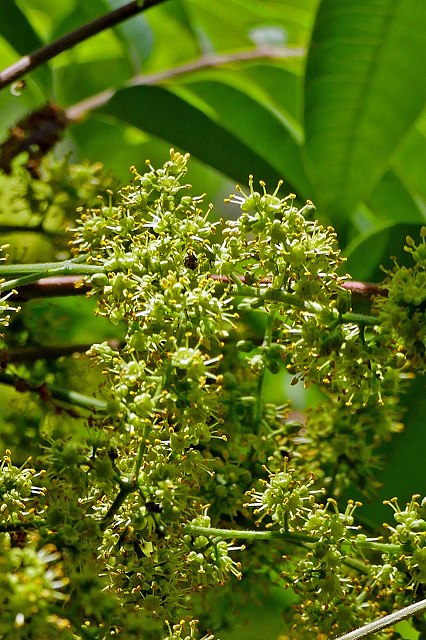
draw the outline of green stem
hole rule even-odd
[[[349,312],[342,315],[340,320],[340,324],[345,323],[350,323],[357,324],[363,326],[378,326],[378,318],[374,316],[367,315],[356,313]]]
[[[82,263],[69,260],[62,262],[44,263],[13,265],[0,265],[0,277],[7,278],[18,276],[12,280],[8,280],[0,284],[0,293],[6,292],[35,281],[53,276],[62,275],[91,275],[105,271],[102,266],[97,265]]]
[[[296,293],[290,293],[277,289],[268,289],[261,291],[252,288],[253,295],[262,299],[263,300],[271,302],[284,302],[290,306],[308,311],[311,310],[318,312],[318,306],[314,307],[312,304],[301,298]]]
[[[37,529],[46,525],[46,521],[42,519],[35,519],[30,521],[24,522],[18,522],[12,523],[0,524],[0,533],[21,531],[24,530],[30,530]]]
[[[101,531],[104,532],[112,521],[127,497],[134,489],[134,484],[129,480],[123,482],[123,478],[121,482],[121,487],[118,494],[111,505],[102,522],[100,526]]]
[[[107,403],[106,401],[82,394],[71,390],[48,386],[49,390],[53,398],[90,410],[95,409],[100,412],[107,412]]]
[[[225,539],[269,540],[274,540],[279,539],[297,543],[303,542],[314,543],[319,541],[321,537],[294,532],[259,530],[261,531],[227,529],[204,527],[196,525],[187,525],[184,527],[185,533],[189,533],[208,536],[213,535]],[[388,553],[397,554],[401,552],[401,548],[399,545],[366,540],[355,540],[351,543],[357,548],[366,548],[384,553]],[[361,567],[357,566],[358,570]]]
[[[366,548],[374,551],[378,551],[384,553],[394,554],[396,555],[401,553],[402,549],[400,545],[388,543],[383,543],[375,541],[364,540],[355,540],[353,545],[357,548]]]
[[[8,277],[36,273],[40,274],[40,277],[44,277],[45,272],[51,269],[62,268],[68,267],[70,270],[74,270],[75,265],[88,266],[94,266],[92,265],[86,265],[85,260],[85,256],[80,256],[77,258],[68,259],[64,261],[31,263],[25,264],[0,264],[0,276]]]
[[[389,627],[416,614],[426,610],[426,599],[412,604],[404,608],[390,614],[380,619],[370,623],[338,638],[335,640],[358,640],[369,636],[376,632]]]
[[[6,384],[13,387],[17,390],[21,392],[29,391],[38,393],[43,400],[46,396],[53,399],[62,401],[91,411],[95,410],[102,413],[107,411],[107,402],[103,400],[89,396],[70,390],[43,383],[41,384],[35,384],[28,380],[10,373],[0,371],[0,383]]]
[[[275,289],[267,289],[261,292],[244,284],[244,293],[248,295],[250,289],[252,297],[258,297],[263,300],[268,301],[273,301],[286,303],[291,307],[301,309],[309,312],[318,313],[318,305],[309,301],[301,299],[298,295]],[[346,323],[351,323],[363,326],[377,326],[379,320],[374,316],[349,312],[342,315],[338,322],[339,324]]]
[[[266,367],[265,363],[259,375],[257,383],[256,395],[253,416],[253,424],[254,432],[258,433],[263,411],[263,391]],[[264,337],[261,349],[266,352],[270,347],[272,343],[273,331],[273,327],[276,315],[276,311],[272,309],[267,317]]]
[[[142,439],[139,448],[137,458],[134,465],[133,476],[136,480],[137,483],[143,459],[143,457],[146,451],[146,427],[145,427],[142,435]]]
[[[189,534],[209,536],[214,536],[223,539],[243,539],[251,541],[262,540],[281,540],[291,542],[297,544],[303,542],[315,542],[320,539],[317,537],[291,532],[242,530],[214,528],[206,527],[195,525],[186,525],[184,528],[184,533]]]

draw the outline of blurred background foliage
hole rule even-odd
[[[54,151],[58,160],[68,154],[71,163],[100,163],[123,184],[128,180],[131,164],[142,170],[147,157],[154,165],[164,163],[171,145],[192,154],[189,182],[215,204],[214,216],[237,215],[222,199],[233,191],[236,180],[244,186],[250,173],[274,190],[277,180],[283,178],[285,191],[315,202],[318,219],[337,228],[341,247],[348,260],[344,268],[356,279],[377,282],[382,278],[381,265],[392,266],[391,255],[404,262],[403,244],[407,233],[415,237],[426,218],[426,84],[423,80],[426,63],[426,3],[411,0],[170,0],[70,49],[28,75],[23,91],[0,91],[0,144],[7,138],[9,128],[23,116],[50,100],[76,118]],[[3,67],[92,19],[124,4],[123,0],[4,0],[0,5],[0,58]],[[379,479],[383,485],[375,499],[364,507],[364,519],[375,525],[391,515],[381,501],[397,494],[402,503],[414,493],[426,492],[425,384],[423,379],[416,379],[405,397],[405,431],[388,443]],[[81,298],[25,303],[12,328],[11,351],[30,346],[41,350],[49,346],[79,345],[108,338],[119,339],[121,331],[94,317],[92,301]],[[14,261],[41,261],[66,256],[66,243],[60,241],[72,214],[62,212],[70,192],[50,194],[49,224],[42,226],[32,212],[15,206],[26,178],[0,176],[0,240],[9,243]],[[54,429],[57,419],[35,398],[29,399],[1,386],[0,417],[2,450],[21,429],[23,451],[40,427]],[[88,375],[85,357],[79,356],[37,360],[27,365],[32,375],[95,392],[99,376],[94,370]],[[315,401],[317,392],[291,388],[285,375],[270,376],[269,395],[278,401],[290,396],[299,412]],[[275,595],[267,616],[284,605]],[[243,629],[241,637],[257,637],[258,630]],[[73,187],[72,198],[91,200]],[[265,636],[275,638],[279,632],[274,624]],[[94,97],[107,90],[111,91],[96,105]],[[29,417],[23,425],[22,407]],[[84,415],[78,424],[84,430]],[[101,179],[99,189],[108,183]]]

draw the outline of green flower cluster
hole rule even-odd
[[[390,533],[389,542],[402,547],[402,555],[398,557],[398,566],[392,568],[392,570],[404,575],[405,581],[408,575],[410,579],[410,585],[415,592],[426,584],[426,498],[422,499],[421,503],[417,502],[419,495],[415,495],[403,510],[400,508],[396,499],[389,502],[394,511],[394,519],[396,522],[395,526],[387,525],[386,526]],[[383,558],[384,562],[392,563],[393,558],[389,556]]]
[[[292,461],[296,468],[302,472],[308,467],[315,476],[315,486],[324,488],[328,495],[338,499],[350,486],[357,486],[365,495],[372,496],[378,487],[377,472],[381,465],[381,460],[377,452],[380,446],[391,438],[392,434],[401,432],[403,428],[397,392],[400,384],[394,371],[387,379],[388,385],[382,387],[382,403],[378,404],[374,397],[366,403],[357,400],[347,407],[345,400],[329,392],[323,401],[306,411],[304,423],[300,425],[298,430],[286,437],[285,444],[292,456]]]
[[[334,231],[308,219],[311,203],[298,210],[293,197],[279,198],[277,189],[272,195],[256,192],[250,178],[250,192],[229,198],[243,210],[237,221],[213,223],[202,209],[202,198],[188,196],[182,183],[188,157],[172,151],[170,159],[160,170],[152,167],[142,176],[133,168],[134,178],[115,203],[81,213],[74,249],[100,270],[89,279],[99,301],[97,312],[128,328],[124,344],[118,350],[105,343],[94,345],[89,352],[104,368],[110,417],[97,423],[109,435],[114,454],[113,465],[104,452],[102,459],[108,481],[121,487],[116,500],[92,504],[104,524],[101,559],[107,567],[111,593],[118,590],[130,605],[150,612],[152,620],[180,619],[192,591],[224,582],[232,574],[239,576],[239,568],[229,555],[229,544],[207,535],[179,537],[179,531],[201,518],[206,529],[241,517],[251,522],[250,507],[261,522],[266,516],[285,533],[314,537],[313,547],[293,565],[292,587],[302,593],[319,592],[319,602],[341,597],[350,581],[347,571],[339,571],[348,552],[343,548],[353,526],[353,504],[342,514],[330,498],[325,507],[316,501],[319,494],[339,496],[351,481],[368,484],[376,467],[372,454],[377,445],[400,428],[395,396],[400,375],[383,344],[377,320],[350,313],[350,297],[339,274],[342,262]],[[275,374],[282,367],[304,380],[329,386],[331,399],[296,431],[286,427],[287,408],[269,407],[263,400],[263,380],[266,369]],[[242,315],[256,309],[267,313],[263,343],[242,339],[231,348]],[[279,470],[282,450],[293,459],[294,470]],[[304,457],[311,461],[315,475],[304,481]],[[100,492],[105,485],[95,470],[88,470]],[[253,486],[250,505],[244,504],[244,491]],[[270,458],[271,471],[262,466]]]
[[[350,483],[367,492],[374,482],[377,447],[401,428],[397,397],[401,379],[410,375],[410,367],[422,370],[424,359],[424,243],[406,242],[416,264],[411,270],[395,266],[385,283],[390,295],[376,302],[377,317],[352,313],[335,232],[311,219],[312,203],[297,209],[294,196],[269,195],[263,183],[257,193],[251,177],[248,192],[229,197],[242,210],[238,220],[212,222],[202,197],[191,196],[183,182],[189,157],[173,151],[163,167],[140,174],[133,168],[133,181],[105,204],[80,208],[73,248],[76,258],[67,263],[84,275],[98,301],[97,312],[124,330],[120,344],[96,343],[87,352],[102,371],[101,393],[106,409],[92,412],[88,421],[71,436],[59,430],[41,434],[45,440],[34,470],[13,467],[7,455],[0,468],[1,523],[7,580],[28,590],[3,604],[18,635],[31,617],[30,628],[43,637],[50,633],[66,638],[169,640],[211,639],[212,622],[199,604],[208,588],[227,587],[243,576],[236,539],[247,541],[243,575],[255,582],[260,570],[301,597],[293,636],[321,639],[350,629],[407,602],[426,583],[425,505],[414,500],[403,511],[393,502],[396,525],[388,528],[389,540],[368,539],[357,530],[354,513],[358,503],[338,504]],[[265,376],[288,372],[296,381],[321,385],[325,401],[297,420],[291,420],[289,405],[265,402]],[[34,567],[35,585],[28,587],[27,565]],[[256,316],[259,320],[258,333],[245,321]],[[277,548],[265,552],[266,545],[278,540]],[[33,485],[37,471],[43,488]]]
[[[0,591],[1,621],[1,637],[21,639],[28,638],[28,625],[31,624],[32,637],[44,638],[56,636],[59,632],[63,638],[72,638],[71,632],[67,632],[68,622],[60,614],[60,607],[57,608],[58,614],[52,614],[52,608],[66,599],[66,595],[63,590],[69,582],[64,575],[59,553],[53,545],[48,545],[37,550],[34,544],[27,544],[23,547],[7,548],[2,546],[0,552]]]
[[[10,322],[11,313],[19,311],[19,307],[15,307],[10,305],[9,299],[13,294],[13,290],[5,294],[0,296],[0,326],[8,327]],[[2,245],[0,248],[0,255],[8,248],[8,245]],[[0,258],[0,263],[6,261],[9,257],[7,255]],[[6,281],[2,278],[0,278],[0,285]],[[0,334],[0,338],[3,336]]]
[[[293,478],[293,473],[287,470],[287,458],[284,461],[284,470],[277,472],[270,472],[270,477],[268,481],[264,480],[262,482],[264,489],[260,492],[253,490],[250,492],[251,498],[250,506],[255,508],[254,515],[260,515],[259,522],[261,522],[266,515],[270,515],[273,522],[276,522],[282,530],[289,531],[290,523],[291,522],[304,517],[306,513],[310,513],[313,504],[315,504],[315,494],[323,492],[311,489],[314,482],[313,476],[308,481],[303,483]]]
[[[118,589],[127,603],[148,612],[153,620],[179,619],[185,612],[190,594],[209,585],[221,584],[231,575],[239,575],[239,568],[229,555],[227,542],[186,536],[182,539],[182,526],[193,522],[202,507],[202,487],[212,476],[210,445],[212,439],[223,443],[223,410],[219,394],[223,379],[220,369],[224,342],[233,326],[235,315],[226,292],[217,293],[217,283],[209,276],[214,253],[211,242],[216,227],[200,209],[201,199],[188,196],[180,181],[186,170],[187,157],[173,151],[169,160],[160,171],[153,168],[142,176],[135,171],[131,186],[122,190],[119,203],[82,213],[75,244],[78,253],[87,254],[91,263],[99,266],[99,272],[91,277],[92,290],[99,295],[99,312],[115,323],[124,323],[127,329],[124,345],[118,350],[105,343],[93,345],[89,352],[105,369],[107,383],[104,392],[112,416],[96,425],[110,436],[109,445],[115,456],[101,455],[107,478],[121,487],[116,501],[103,501],[93,506],[103,523],[102,560],[107,567],[111,593]],[[104,491],[106,481],[98,473],[99,462],[93,462],[93,485]]]
[[[297,479],[297,472],[285,460],[283,470],[270,473],[269,481],[264,481],[263,491],[250,491],[251,499],[249,505],[259,517],[259,522],[269,519],[265,527],[277,527],[287,542],[288,553],[276,564],[281,570],[281,579],[303,598],[296,617],[298,624],[294,624],[294,634],[290,631],[292,638],[300,637],[300,627],[304,629],[304,637],[317,639],[320,632],[330,633],[336,630],[342,631],[356,625],[357,618],[355,610],[349,617],[343,611],[352,595],[354,581],[349,578],[351,563],[355,553],[348,545],[348,538],[353,537],[354,523],[354,512],[358,504],[350,502],[342,513],[333,499],[328,499],[324,505],[319,499],[323,492],[315,489],[313,476],[304,481]],[[356,568],[364,569],[364,563],[354,560]]]
[[[63,591],[69,580],[64,575],[60,554],[52,543],[40,547],[37,543],[39,537],[33,534],[29,540],[26,534],[41,521],[45,511],[45,489],[33,483],[36,479],[40,480],[43,474],[26,467],[18,468],[11,463],[10,451],[7,451],[0,465],[0,583],[1,637],[26,638],[29,620],[34,634],[39,637],[46,637],[49,633],[54,635],[58,630],[68,625],[59,615],[51,615],[51,606],[67,598]]]
[[[11,453],[8,449],[0,465],[0,510],[2,526],[7,525],[19,524],[30,517],[33,518],[35,514],[35,505],[37,505],[39,515],[43,514],[43,509],[41,497],[44,497],[45,491],[43,487],[34,484],[34,480],[41,477],[43,474],[25,466],[19,468],[13,465],[11,461]]]
[[[396,352],[396,357],[402,353],[404,357],[419,374],[426,371],[426,240],[426,226],[421,229],[421,242],[417,245],[411,237],[407,236],[405,250],[412,255],[414,265],[410,267],[400,266],[396,263],[392,270],[388,272],[387,277],[381,286],[389,292],[387,297],[378,297],[375,304],[380,325],[386,341]]]
[[[271,196],[262,182],[263,194],[256,191],[250,178],[250,192],[246,195],[240,188],[239,195],[230,196],[230,202],[239,204],[242,212],[237,220],[227,222],[222,230],[223,243],[215,249],[216,257],[213,270],[234,284],[231,288],[233,294],[242,297],[237,309],[260,309],[267,312],[270,324],[268,340],[252,351],[246,340],[239,344],[242,351],[248,353],[252,369],[259,373],[264,367],[276,374],[283,362],[296,381],[302,379],[307,387],[311,382],[325,386],[341,395],[347,404],[368,402],[370,397],[382,401],[382,390],[388,386],[388,379],[394,369],[400,369],[406,361],[404,354],[390,355],[380,322],[374,317],[351,313],[351,295],[343,286],[347,277],[340,274],[343,261],[338,247],[334,230],[323,226],[307,217],[314,206],[309,202],[301,210],[294,206],[295,195],[280,199],[277,194],[280,184]]]
[[[280,300],[279,292],[288,292],[293,294],[295,307],[304,308],[306,302],[314,301],[318,303],[328,301],[331,293],[338,291],[343,280],[337,275],[337,270],[342,263],[334,229],[325,228],[316,221],[307,220],[306,214],[315,209],[310,201],[300,210],[294,204],[295,196],[291,194],[284,198],[278,197],[279,183],[274,193],[269,195],[264,184],[260,183],[263,189],[263,194],[254,190],[253,178],[251,175],[249,184],[250,190],[248,196],[239,188],[239,195],[230,196],[229,202],[239,204],[242,212],[236,221],[228,221],[223,231],[224,240],[216,256],[215,271],[220,274],[229,275],[236,278],[238,274],[244,274],[246,282],[256,288],[265,304],[276,299]]]
[[[32,176],[25,166],[26,154],[21,154],[13,161],[11,175],[0,172],[0,212],[4,224],[22,225],[22,229],[32,228],[37,232],[43,232],[60,242],[62,237],[62,248],[66,248],[64,231],[64,225],[74,221],[76,208],[81,205],[92,206],[96,205],[98,196],[108,190],[115,190],[118,186],[117,179],[104,169],[101,163],[70,164],[68,155],[59,160],[51,153],[42,160],[38,177]]]
[[[322,492],[315,490],[312,476],[305,481],[299,480],[297,471],[285,461],[283,471],[271,472],[261,491],[251,490],[249,507],[253,508],[259,522],[265,523],[272,533],[280,532],[287,543],[287,553],[277,565],[281,570],[281,577],[302,599],[297,611],[292,637],[300,638],[300,627],[304,627],[304,637],[314,639],[344,632],[380,617],[393,609],[411,604],[413,594],[422,593],[426,582],[426,499],[419,503],[416,496],[401,510],[396,499],[389,503],[394,511],[395,526],[384,524],[389,533],[386,541],[370,539],[356,531],[354,512],[360,504],[349,501],[345,510],[340,510],[336,501],[329,498],[324,504],[317,499]],[[384,633],[377,636],[381,639],[390,637]]]

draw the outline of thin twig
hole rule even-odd
[[[37,393],[42,401],[49,401],[53,399],[83,408],[90,411],[95,411],[103,413],[107,411],[107,402],[103,400],[89,396],[73,391],[44,383],[36,385],[29,380],[23,378],[6,372],[0,371],[0,383],[12,386],[19,392],[33,392]]]
[[[15,225],[0,225],[0,234],[19,233],[39,233],[45,236],[55,238],[67,238],[67,234],[63,230],[59,230],[47,229],[43,227],[42,223],[32,226],[25,226],[17,224]]]
[[[85,354],[91,348],[93,342],[84,344],[64,345],[47,346],[45,345],[26,346],[0,350],[0,362],[12,363],[16,364],[21,362],[28,363],[34,362],[41,359],[48,360],[53,359],[55,360],[60,357],[73,356],[77,354]],[[121,349],[121,342],[115,338],[105,340],[112,349]]]
[[[134,0],[127,4],[111,11],[65,35],[51,43],[23,57],[15,63],[0,73],[0,89],[9,85],[36,68],[64,51],[89,38],[126,20],[150,8],[166,1],[166,0]]]
[[[124,502],[129,494],[133,492],[136,488],[136,482],[127,482],[125,483],[122,479],[121,486],[119,492],[113,502],[109,508],[100,525],[100,528],[103,533],[106,530],[113,520],[115,516],[119,511]]]
[[[426,610],[426,599],[412,604],[402,609],[392,613],[349,633],[339,637],[335,640],[358,640],[367,637],[376,632],[389,627],[401,621],[411,617],[415,614]]]
[[[300,58],[304,56],[306,52],[305,48],[301,47],[276,47],[265,45],[260,45],[253,49],[240,51],[235,53],[227,54],[205,54],[193,61],[174,68],[148,75],[141,74],[134,77],[128,83],[129,86],[135,86],[149,84],[158,84],[173,77],[183,75],[208,68],[218,67],[236,62],[263,59],[275,59]]]
[[[237,62],[265,59],[281,59],[297,57],[303,57],[306,52],[304,48],[292,48],[261,46],[254,49],[242,51],[230,54],[205,54],[195,60],[167,70],[151,74],[135,76],[126,82],[124,87],[130,87],[144,85],[157,85],[173,78],[210,68],[219,67]],[[70,107],[66,111],[66,115],[69,120],[78,120],[86,113],[107,103],[118,90],[111,87]]]
[[[46,520],[39,518],[33,518],[35,519],[24,522],[18,521],[20,522],[0,523],[0,533],[9,532],[13,532],[25,530],[27,529],[30,530],[42,527],[46,525]]]

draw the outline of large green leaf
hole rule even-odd
[[[18,7],[13,0],[4,0],[0,5],[0,35],[6,39],[18,53],[22,55],[26,54],[35,49],[40,48],[44,44],[36,33],[24,14]]]
[[[121,55],[114,56],[112,52],[110,59],[98,59],[83,61],[81,62],[72,56],[69,63],[54,69],[54,78],[56,86],[56,96],[61,105],[67,105],[75,103],[99,93],[107,89],[112,85],[121,83],[122,79],[129,74],[129,67],[128,63]],[[84,82],[78,82],[84,76]],[[105,72],[107,67],[108,73]]]
[[[266,1],[252,0],[222,0],[208,3],[204,0],[187,0],[206,42],[214,50],[229,50],[252,46],[253,42],[258,42],[259,29],[264,29],[265,36],[267,27],[274,29],[276,34],[281,28],[284,38],[291,44],[304,44],[309,34],[315,7],[319,0],[270,0]]]
[[[115,27],[114,31],[122,42],[125,49],[132,63],[134,73],[140,73],[142,61],[146,61],[152,53],[154,42],[154,35],[145,15],[143,13],[133,17],[131,20],[127,20]],[[108,4],[112,10],[122,6],[122,0],[108,0]]]
[[[426,155],[426,118],[424,115],[422,118],[410,132],[399,151],[395,159],[394,163],[396,170],[412,193],[415,193],[424,209],[426,209],[426,182],[425,177]]]
[[[421,225],[420,224],[393,224],[361,234],[352,242],[348,245],[344,253],[347,259],[344,269],[355,279],[363,281],[378,282],[384,279],[384,273],[382,267],[389,270],[393,265],[393,260],[390,256],[395,257],[399,264],[413,265],[411,255],[404,251],[405,239],[408,234],[418,241]]]
[[[240,82],[250,89],[251,85],[255,86],[259,95],[259,101],[264,102],[284,116],[292,127],[297,128],[297,139],[301,141],[303,137],[301,120],[302,110],[301,106],[303,97],[302,71],[298,67],[304,65],[304,59],[301,55],[300,58],[285,59],[267,62],[256,62],[238,69],[236,73]]]
[[[215,121],[250,147],[261,158],[275,168],[280,175],[286,180],[286,190],[290,184],[299,196],[309,197],[309,182],[302,162],[300,147],[291,133],[286,126],[285,120],[242,91],[232,86],[228,83],[209,80],[186,82],[185,87],[190,89],[191,93],[204,100],[213,116]],[[255,175],[257,179],[262,179],[263,175]]]
[[[282,177],[280,173],[267,161],[257,155],[249,145],[249,140],[245,143],[219,123],[215,122],[199,109],[167,90],[156,86],[136,86],[117,91],[110,101],[101,107],[99,111],[138,128],[148,133],[190,152],[197,158],[235,180],[245,182],[249,174],[257,175],[272,184]]]
[[[373,212],[382,226],[384,221],[394,222],[417,223],[425,223],[426,219],[426,211],[421,206],[395,171],[389,170],[384,175],[366,202],[371,211]]]
[[[135,166],[141,173],[145,170],[147,158],[155,166],[162,166],[168,155],[170,144],[164,141],[145,134],[140,130],[102,114],[94,112],[86,119],[70,129],[72,136],[72,146],[80,157],[86,158],[90,161],[97,162],[100,158],[104,158],[104,166],[118,176],[123,184],[127,184],[131,177],[130,167]],[[188,167],[188,182],[193,186],[193,194],[208,193],[208,201],[215,205],[215,214],[221,217],[223,209],[223,197],[233,191],[235,187],[234,181],[228,183],[223,180],[223,176],[192,157]]]
[[[372,192],[375,185],[388,168],[392,155],[414,123],[426,102],[426,83],[419,81],[423,77],[426,64],[426,3],[415,0],[358,0],[352,3],[339,0],[323,0],[318,10],[307,62],[305,92],[305,112],[306,152],[311,178],[316,187],[315,202],[328,209],[331,215],[349,213]]]

